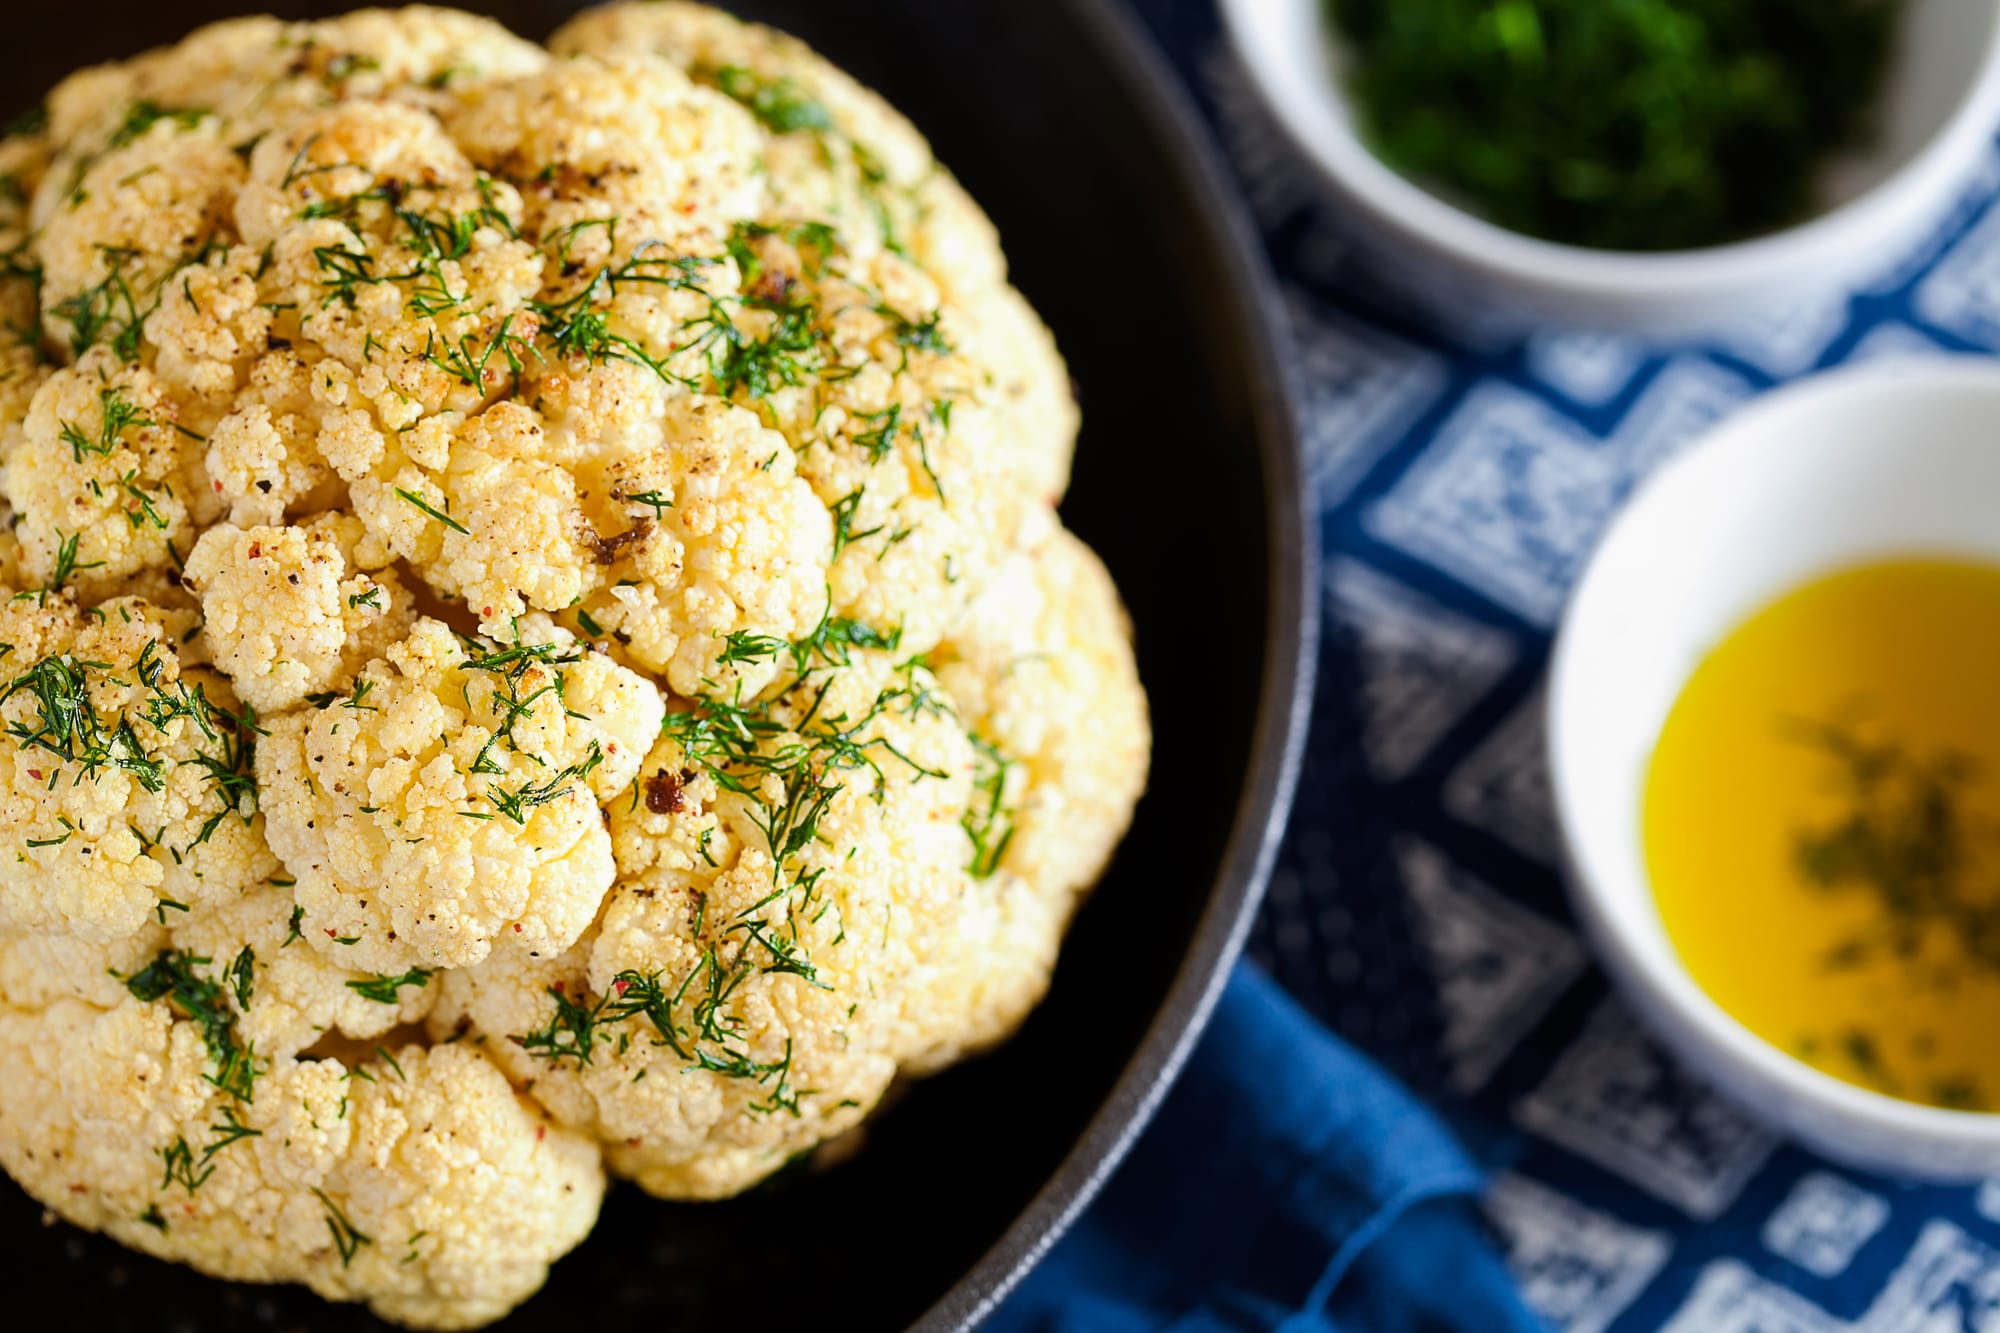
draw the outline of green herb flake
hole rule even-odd
[[[399,990],[405,986],[425,987],[434,972],[427,969],[413,967],[400,976],[375,975],[364,979],[347,980],[345,986],[365,998],[382,1004],[393,1005],[399,1003]]]

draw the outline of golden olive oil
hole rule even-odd
[[[1908,1100],[1968,1109],[2000,1108],[2000,568],[1956,560],[1906,558],[1853,568],[1819,579],[1780,598],[1735,628],[1697,667],[1668,716],[1651,762],[1644,798],[1643,833],[1647,866],[1665,927],[1692,976],[1723,1008],[1762,1037],[1834,1076]]]

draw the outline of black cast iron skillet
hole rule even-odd
[[[1065,517],[1108,561],[1130,606],[1158,735],[1150,789],[1114,868],[1076,922],[1047,1001],[1005,1048],[919,1085],[870,1126],[863,1150],[841,1166],[793,1175],[729,1204],[671,1206],[616,1188],[596,1232],[507,1327],[777,1328],[956,1330],[977,1323],[1081,1210],[1146,1122],[1186,1055],[1239,948],[1289,802],[1303,727],[1316,625],[1311,523],[1279,374],[1267,281],[1217,164],[1180,91],[1116,0],[874,0],[736,0],[739,11],[797,32],[907,112],[999,225],[1017,281],[1054,329],[1079,387],[1086,422]],[[0,1182],[0,1269],[33,1279],[64,1327],[148,1333],[378,1329],[363,1310],[325,1305],[301,1290],[224,1285],[40,1219],[40,1209]],[[68,69],[172,40],[203,20],[262,7],[257,0],[168,3],[26,5],[10,27],[11,100],[25,104]],[[525,35],[544,37],[573,7],[556,2],[479,4]],[[287,17],[339,11],[345,4],[275,3]]]

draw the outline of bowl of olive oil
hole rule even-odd
[[[1948,358],[1874,363],[1818,377],[1760,399],[1681,452],[1643,487],[1609,530],[1575,592],[1556,647],[1548,721],[1551,771],[1579,916],[1635,1007],[1687,1062],[1742,1102],[1829,1155],[1869,1169],[1930,1178],[1968,1178],[2000,1172],[2000,364]]]

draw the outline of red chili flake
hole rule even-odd
[[[27,771],[34,780],[39,781],[43,780],[44,776],[40,770],[31,768]]]
[[[536,1137],[537,1141],[541,1141],[545,1139],[547,1131],[546,1125],[538,1126]]]
[[[260,558],[261,554],[261,542],[252,541],[248,549],[248,557],[252,559]]]
[[[631,983],[626,979],[621,978],[614,981],[614,988],[619,996],[623,996],[629,988]]]
[[[517,922],[513,924],[513,929],[515,933],[523,933],[523,928],[522,924]]]
[[[482,617],[489,620],[493,615],[493,607],[487,606],[482,608]]]
[[[336,930],[329,928],[324,931],[327,937],[337,939],[338,937]]]
[[[555,981],[551,987],[553,991],[559,994],[565,992],[565,983],[561,981]]]

